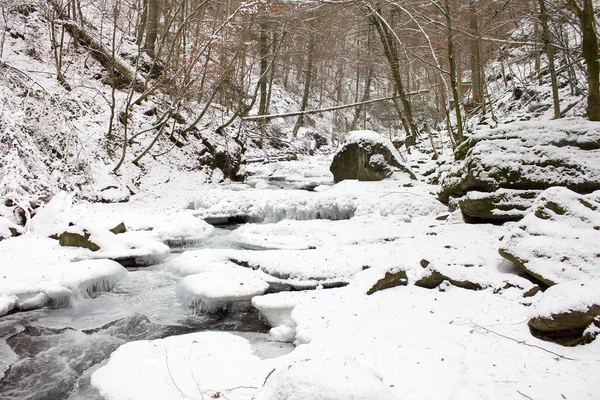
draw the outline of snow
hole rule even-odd
[[[355,400],[392,400],[397,399],[383,383],[379,375],[351,360],[310,359],[299,361],[289,365],[288,369],[280,369],[270,376],[265,385],[257,395],[255,400],[277,400],[281,399],[294,400],[312,399],[317,400],[336,400],[340,399]]]
[[[357,131],[351,131],[346,135],[344,145],[355,143],[361,145],[378,144],[383,146],[387,148],[388,150],[399,164],[403,164],[403,160],[398,151],[393,145],[389,139],[387,139],[380,134],[374,131],[366,130],[361,130]],[[377,161],[385,162],[385,160],[379,160]],[[342,149],[338,150],[341,151]]]
[[[0,316],[6,315],[8,313],[13,310],[16,304],[18,297],[13,295],[2,294],[1,296],[0,294]]]
[[[0,283],[0,295],[2,299],[1,315],[5,314],[14,307],[23,310],[44,307],[50,300],[58,304],[67,303],[77,298],[87,296],[95,292],[109,290],[128,273],[120,264],[109,260],[90,260],[75,262],[46,262],[40,257],[33,263],[22,260],[16,262],[7,258],[3,265]],[[31,242],[23,238],[21,250],[26,249]],[[5,252],[7,247],[3,247],[0,251]],[[22,238],[18,238],[10,241],[13,242]]]
[[[303,191],[276,191],[265,189],[252,189],[239,191],[207,190],[200,199],[195,200],[193,204],[197,216],[204,219],[242,216],[254,222],[276,222],[286,219],[306,220],[319,219],[341,220],[359,216],[374,215],[403,217],[409,220],[415,217],[438,214],[448,210],[434,196],[416,188],[404,187],[393,181],[386,181],[381,184],[347,180],[314,193]]]
[[[540,194],[525,217],[503,240],[501,247],[504,251],[521,260],[527,270],[549,282],[556,283],[585,279],[600,279],[597,245],[600,241],[600,232],[597,227],[600,226],[600,203],[564,188],[556,187],[548,189]]]
[[[272,367],[272,361],[263,361],[252,353],[251,344],[245,339],[228,333],[204,332],[165,338],[160,340],[131,342],[122,346],[112,354],[107,364],[92,374],[92,383],[106,400],[167,399],[212,398],[227,396],[231,400],[251,398],[256,391],[256,387],[260,386]]]
[[[177,294],[182,303],[191,305],[200,312],[211,312],[220,309],[238,309],[239,307],[246,308],[252,298],[261,295],[269,288],[269,284],[262,280],[253,276],[252,272],[248,270],[238,269],[228,269],[217,272],[206,272],[187,276],[181,280],[177,287]]]
[[[53,196],[52,198],[46,205],[41,208],[31,220],[30,225],[30,232],[39,236],[48,237],[54,234],[57,234],[68,227],[71,212],[73,197],[71,194],[62,191]]]
[[[561,283],[554,285],[545,291],[535,306],[532,312],[532,318],[537,317],[550,317],[554,315],[576,311],[585,313],[594,305],[600,306],[600,281],[596,280],[586,280],[584,281],[572,281]]]

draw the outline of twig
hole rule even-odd
[[[166,346],[165,349],[165,362],[169,376],[172,382],[176,388],[182,395],[182,396],[186,397],[185,393],[183,392],[182,391],[177,384],[174,379],[171,372],[168,361],[168,352]]]
[[[250,386],[237,386],[237,387],[226,389],[227,392],[230,392],[234,390],[243,389],[258,389],[258,387]]]
[[[533,398],[527,395],[526,395],[518,390],[517,391],[518,393],[527,398],[531,400],[533,400]]]
[[[575,359],[567,357],[547,349],[540,346],[528,343],[523,340],[518,340],[514,338],[504,335],[489,329],[475,323],[471,321],[472,325],[485,331],[496,335],[513,341],[520,344],[527,345],[525,346],[536,348],[556,356],[562,359],[573,361],[577,361]]]

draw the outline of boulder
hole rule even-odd
[[[395,172],[403,173],[407,175],[412,179],[416,179],[411,170],[406,166],[402,162],[399,154],[390,141],[373,131],[353,131],[348,134],[343,145],[336,153],[330,168],[336,182],[348,179],[356,179],[360,181],[379,181],[389,177]]]
[[[58,236],[59,243],[61,246],[72,247],[79,247],[89,249],[94,252],[100,250],[100,246],[90,240],[90,233],[84,229],[82,233],[65,231]]]
[[[458,287],[465,289],[472,290],[479,290],[484,289],[482,285],[476,282],[472,282],[468,280],[463,280],[453,279],[432,268],[427,274],[417,281],[415,283],[415,287],[416,286],[428,289],[432,289],[436,288],[446,281],[452,285]]]
[[[541,193],[523,220],[502,240],[499,252],[503,257],[522,267],[526,273],[548,286],[563,282],[582,279],[600,279],[600,251],[597,246],[600,241],[600,203],[590,198],[561,187],[555,187]]]
[[[534,312],[528,323],[531,333],[541,339],[554,341],[566,345],[573,345],[589,343],[600,330],[600,281],[574,281],[558,284],[548,289],[543,295],[540,301],[536,304]]]
[[[600,123],[575,118],[552,121],[539,121],[508,124],[481,130],[461,144],[454,153],[457,162],[444,166],[440,172],[440,200],[445,203],[455,203],[460,207],[467,220],[497,221],[514,220],[522,218],[526,209],[532,204],[535,193],[553,186],[562,186],[584,195],[600,189],[600,164],[595,161],[600,157]]]
[[[399,286],[406,286],[408,282],[407,273],[403,270],[393,270],[386,272],[384,277],[380,279],[367,291],[366,295],[371,295],[378,291],[379,291]]]

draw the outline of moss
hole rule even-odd
[[[571,346],[588,343],[594,339],[594,335],[584,335],[584,331],[592,324],[597,324],[596,318],[600,315],[600,305],[592,305],[586,312],[574,311],[564,313],[554,314],[549,317],[537,317],[530,320],[528,324],[531,334],[543,340],[552,341],[567,346]]]
[[[83,230],[83,235],[77,233],[67,232],[63,232],[58,238],[60,246],[73,247],[78,247],[90,249],[92,251],[96,251],[101,250],[99,246],[90,240],[90,234],[87,230]]]
[[[552,201],[548,201],[544,206],[553,212],[558,215],[562,215],[566,214],[566,209],[558,204]]]
[[[371,295],[376,292],[379,291],[399,286],[406,286],[408,282],[408,279],[405,271],[401,270],[395,272],[386,272],[385,276],[377,281],[367,292],[366,295]]]
[[[436,270],[432,270],[430,274],[422,278],[416,282],[415,281],[415,285],[421,287],[429,289],[433,289],[439,286],[442,282],[447,281],[452,285],[458,287],[465,289],[472,290],[480,290],[484,288],[478,283],[465,280],[463,281],[452,279],[443,274]]]
[[[122,222],[110,230],[111,233],[118,234],[125,233],[127,230],[125,224]]]

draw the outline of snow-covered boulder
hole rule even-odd
[[[109,259],[114,260],[127,267],[144,267],[162,262],[170,253],[169,247],[156,239],[156,235],[152,232],[131,231],[118,234],[98,226],[82,224],[70,226],[57,236],[60,245],[68,247],[79,247],[91,250],[81,254],[77,259]]]
[[[395,172],[401,173],[411,179],[415,179],[415,177],[408,167],[403,164],[399,154],[391,142],[375,132],[371,131],[352,131],[347,135],[343,146],[339,149],[335,155],[330,168],[336,182],[348,179],[357,179],[361,181],[379,181],[389,177]]]
[[[548,289],[536,305],[532,317],[528,323],[532,334],[540,338],[554,340],[566,345],[572,345],[589,342],[600,332],[600,280],[574,281],[558,284]]]
[[[29,310],[43,307],[48,304],[55,306],[67,305],[72,299],[91,295],[98,292],[109,291],[127,275],[127,270],[114,261],[104,259],[100,260],[91,260],[69,263],[36,263],[23,265],[8,263],[3,266],[3,278],[0,282],[0,317],[13,309],[22,310]]]
[[[563,186],[579,193],[589,193],[600,188],[600,134],[600,123],[577,119],[566,119],[554,121],[539,121],[508,124],[479,131],[459,146],[455,153],[456,162],[442,170],[440,176],[441,189],[439,199],[445,203],[456,201],[467,218],[483,220],[516,220],[522,217],[538,191],[554,186]]]
[[[588,279],[600,279],[600,256],[598,248],[600,241],[600,203],[565,188],[555,187],[542,192],[526,216],[503,240],[499,251],[502,256],[524,268],[527,273],[548,285],[575,280]]]
[[[269,287],[268,283],[258,278],[254,277],[252,272],[241,269],[237,270],[232,269],[228,269],[220,272],[206,272],[187,276],[177,285],[177,293],[178,297],[182,303],[190,305],[199,312],[215,312],[223,310],[242,310],[248,308],[253,297],[262,295]]]
[[[259,400],[303,400],[307,399],[322,400],[392,400],[396,399],[377,373],[351,360],[327,360],[309,359],[296,362],[287,367],[276,370],[268,379],[264,386],[254,399]]]

